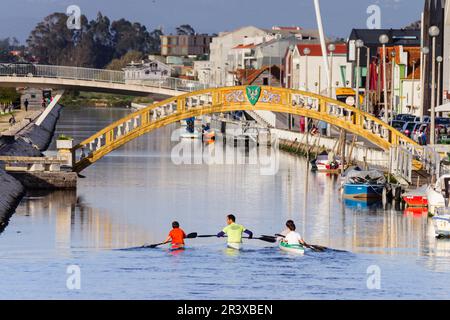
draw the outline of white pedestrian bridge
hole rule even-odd
[[[158,79],[139,81],[129,81],[125,79],[125,73],[122,71],[63,66],[31,64],[32,63],[4,63],[0,65],[0,87],[27,87],[44,88],[67,89],[74,89],[82,91],[103,92],[136,95],[144,95],[153,94],[167,96],[177,96],[184,93],[205,89],[209,86],[196,81],[168,77]]]

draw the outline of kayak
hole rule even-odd
[[[185,250],[185,246],[176,244],[170,244],[169,249],[169,251],[173,252],[174,251],[180,251]]]
[[[241,250],[242,248],[242,244],[240,243],[227,243],[227,247],[235,250]]]
[[[303,246],[299,244],[297,245],[289,245],[288,243],[281,241],[280,240],[279,245],[280,250],[290,253],[299,254],[299,255],[303,255],[305,250]]]

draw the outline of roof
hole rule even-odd
[[[259,69],[237,69],[236,71],[236,75],[239,80],[240,80],[241,84],[246,85],[252,84],[261,74],[268,70],[276,77],[279,78],[280,71],[280,67],[276,65],[275,65],[271,67],[269,66],[264,66],[263,68]]]
[[[308,56],[323,56],[322,51],[321,45],[317,43],[313,44],[299,44],[297,45],[297,49],[300,55],[304,55],[302,51],[306,48],[310,48],[311,52]],[[343,55],[347,54],[347,45],[344,43],[335,44],[336,48],[334,52],[334,54],[340,55],[339,54]]]
[[[349,40],[355,40],[359,39],[363,40],[366,46],[379,46],[380,44],[379,39],[380,35],[384,34],[388,35],[389,39],[388,45],[392,46],[393,45],[416,46],[420,45],[420,30],[394,29],[352,29]]]
[[[244,44],[240,44],[232,48],[233,49],[247,49],[254,48],[256,45],[253,43],[245,45]]]

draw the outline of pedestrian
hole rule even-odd
[[[27,111],[28,113],[28,110],[29,102],[27,98],[24,103],[26,113]]]

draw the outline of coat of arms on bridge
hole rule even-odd
[[[246,89],[247,97],[250,103],[254,106],[258,101],[260,97],[261,93],[261,87],[257,86],[247,86]]]

